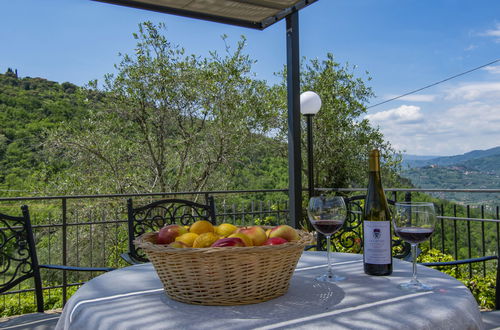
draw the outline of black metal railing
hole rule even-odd
[[[230,222],[240,225],[259,224],[275,225],[288,222],[288,190],[284,189],[270,190],[220,191],[163,193],[94,195],[0,198],[0,211],[9,214],[18,214],[21,204],[28,204],[30,208],[40,263],[90,267],[120,267],[128,265],[119,257],[127,249],[126,200],[133,197],[135,205],[146,204],[156,199],[175,197],[203,200],[210,196],[215,198],[217,223]],[[429,245],[456,258],[484,256],[492,251],[497,254],[500,247],[500,234],[499,205],[470,205],[450,204],[438,203],[439,217],[439,224]],[[48,303],[59,300],[64,304],[73,287],[77,286],[100,274],[96,272],[87,274],[67,272],[44,271],[42,275]],[[488,189],[385,189],[389,197],[395,200],[404,200],[407,193],[415,194],[424,193],[430,194],[455,193],[474,194],[479,193],[500,194],[500,190]],[[27,303],[23,295],[32,292],[31,283],[27,281],[16,289],[0,296],[0,315],[13,300],[21,305]],[[331,191],[347,195],[364,194],[365,189],[351,188],[325,189],[316,189],[325,192]],[[484,275],[487,271],[487,266],[483,263],[482,270]],[[472,266],[469,266],[469,275],[473,274]],[[34,293],[32,301],[34,306]]]

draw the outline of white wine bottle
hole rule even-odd
[[[363,254],[364,270],[366,274],[380,276],[392,274],[392,250],[391,227],[391,216],[389,208],[382,185],[380,171],[380,155],[379,150],[375,149],[369,153],[369,180],[368,187],[363,214]]]

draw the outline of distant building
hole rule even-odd
[[[13,70],[10,68],[8,68],[5,74],[6,76],[13,77],[17,79],[18,77],[18,73],[17,69]]]

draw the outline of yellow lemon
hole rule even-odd
[[[272,229],[270,228],[271,229],[267,229],[266,232],[266,236],[269,238],[270,233]]]
[[[241,239],[245,244],[245,246],[253,246],[252,239],[246,235],[242,233],[235,233],[228,236],[229,237],[236,237]]]
[[[190,247],[192,247],[195,240],[199,235],[194,233],[186,233],[177,237],[176,237],[175,241],[179,241],[189,246]]]
[[[193,233],[195,233],[199,235],[205,233],[213,233],[214,229],[213,225],[208,221],[206,220],[199,220],[197,221],[191,225],[189,231]]]
[[[216,233],[221,236],[226,237],[227,237],[232,234],[238,229],[235,225],[227,223],[224,223],[220,225],[215,229],[215,233]]]
[[[211,232],[207,233],[204,233],[200,235],[194,240],[193,244],[193,248],[203,248],[210,247],[213,243],[219,239],[219,236]]]

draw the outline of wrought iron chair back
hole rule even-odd
[[[6,292],[27,279],[34,278],[35,289],[37,308],[38,313],[44,311],[43,289],[40,271],[41,268],[71,271],[110,271],[115,268],[103,267],[77,267],[61,265],[51,265],[39,264],[36,251],[36,247],[28,206],[21,206],[22,216],[13,216],[0,213],[0,274],[4,280],[0,284],[0,293]]]
[[[147,232],[157,231],[165,225],[176,224],[187,226],[198,220],[206,220],[216,225],[215,208],[214,198],[210,195],[207,199],[208,204],[204,204],[182,199],[166,199],[157,201],[140,207],[134,208],[132,199],[128,199],[127,203],[128,211],[128,243],[129,251],[121,255],[124,260],[131,264],[143,263],[149,261],[141,250],[135,247],[133,240]]]
[[[0,213],[0,274],[5,280],[0,283],[0,293],[6,292],[27,279],[34,278],[34,282],[36,291],[37,309],[39,312],[43,312],[43,295],[37,293],[42,291],[42,285],[38,262],[32,230],[28,207],[24,204],[21,208],[22,212],[22,217],[12,216]]]

